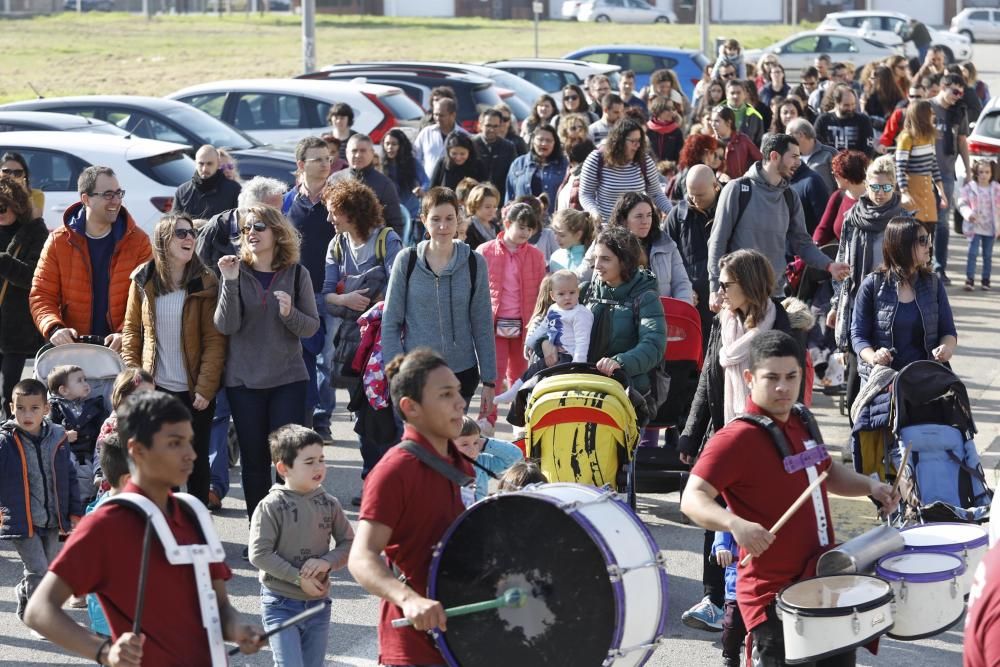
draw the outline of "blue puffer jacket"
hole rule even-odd
[[[739,548],[731,533],[728,532],[716,531],[714,540],[711,548],[711,552],[714,558],[719,550],[727,550],[731,552],[733,556],[733,562],[725,568],[724,574],[725,586],[725,600],[736,600],[736,594],[737,564],[739,560]]]
[[[30,487],[35,484],[47,485],[48,489],[43,495],[48,504],[46,509],[57,517],[59,530],[66,533],[71,529],[70,516],[83,516],[83,508],[79,495],[77,479],[64,429],[46,420],[40,444],[36,447],[17,430],[13,421],[9,421],[0,426],[0,540],[34,536],[34,526],[30,497]],[[40,471],[34,463],[42,458],[52,464]],[[34,451],[28,451],[26,447],[33,447]]]
[[[509,202],[521,196],[530,195],[539,196],[544,190],[548,197],[548,213],[553,213],[555,209],[558,190],[564,179],[568,166],[568,162],[564,156],[559,161],[552,161],[542,164],[536,161],[532,153],[528,153],[517,158],[512,163],[508,173],[506,184],[506,201]]]

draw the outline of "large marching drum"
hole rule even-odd
[[[625,503],[609,491],[576,484],[562,483],[528,487],[522,491],[492,496],[474,505],[457,519],[434,551],[427,594],[449,608],[497,598],[514,589],[525,592],[524,605],[449,618],[447,633],[435,632],[435,639],[448,664],[454,667],[521,667],[563,665],[631,667],[644,664],[655,649],[666,625],[667,580],[663,559],[650,533]]]

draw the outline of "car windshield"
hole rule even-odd
[[[191,157],[180,151],[175,151],[129,161],[132,166],[158,183],[171,187],[176,187],[190,179],[195,170],[195,162]]]
[[[532,83],[518,76],[506,72],[502,74],[491,74],[490,77],[501,87],[512,90],[520,99],[528,104],[533,104],[536,99],[546,91]]]
[[[185,106],[162,110],[163,114],[197,136],[202,143],[240,150],[254,147],[257,143],[244,134],[232,127],[202,111]]]

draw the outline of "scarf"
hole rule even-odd
[[[755,328],[747,330],[743,321],[727,308],[723,308],[719,314],[721,329],[721,344],[718,355],[719,363],[724,373],[724,387],[723,402],[725,423],[729,423],[735,417],[745,412],[749,390],[743,376],[744,370],[749,370],[749,350],[751,342],[758,333],[770,330],[773,326],[776,315],[775,303],[769,301],[764,318]]]
[[[647,129],[655,133],[662,135],[668,134],[673,132],[678,128],[678,124],[676,122],[672,121],[664,123],[656,119],[650,119],[647,123]]]
[[[216,171],[213,175],[207,178],[203,178],[198,174],[196,172],[192,178],[192,181],[196,189],[200,192],[206,192],[217,188],[220,181],[225,176],[221,169]]]
[[[843,300],[842,305],[853,310],[853,299],[864,277],[874,269],[880,259],[874,251],[877,242],[882,236],[889,221],[898,215],[910,215],[901,206],[899,194],[894,192],[889,201],[877,207],[867,195],[862,195],[846,214],[841,234],[841,245],[844,253],[842,258],[838,252],[838,259],[851,265],[851,275],[839,286],[835,284],[835,291],[838,296],[845,289],[850,298]],[[849,318],[851,313],[838,311],[838,318]]]

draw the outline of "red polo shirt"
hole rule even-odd
[[[393,529],[384,553],[409,579],[408,585],[421,596],[426,595],[432,550],[451,524],[465,510],[459,487],[399,447],[392,447],[366,477],[359,519],[380,523]],[[445,662],[429,635],[411,628],[396,629],[391,627],[391,620],[404,617],[400,608],[382,599],[380,609],[379,632],[379,665],[437,665]],[[473,471],[471,466],[461,455],[450,441],[448,462],[472,477]],[[402,439],[414,441],[439,457],[433,446],[410,425],[406,425]]]
[[[1000,547],[994,545],[987,554],[977,569],[970,594],[963,646],[965,667],[995,667],[1000,664]]]
[[[115,637],[131,630],[134,615],[144,532],[146,519],[139,511],[116,504],[107,503],[83,518],[49,568],[69,585],[76,596],[95,592]],[[142,662],[145,667],[194,667],[211,665],[207,635],[203,628],[193,566],[187,565],[170,565],[157,538],[151,546],[141,631],[146,636]],[[165,515],[170,530],[179,545],[204,543],[197,521],[171,494]],[[214,563],[209,566],[212,580],[227,580],[233,575],[225,563]],[[147,495],[131,482],[122,490]]]
[[[789,475],[769,433],[759,426],[734,419],[710,439],[692,471],[719,491],[733,513],[743,519],[770,528],[808,486],[809,480],[805,469]],[[783,587],[813,574],[814,560],[825,548],[820,546],[817,520],[811,500],[807,500],[777,534],[774,544],[758,558],[752,559],[747,567],[739,567],[736,590],[738,603],[748,631],[765,621],[765,609]],[[804,441],[810,439],[807,429],[798,417],[792,416],[784,423],[774,420],[784,434],[794,455],[805,451]],[[823,489],[823,504],[827,518],[827,535],[830,545],[835,544],[828,499]],[[766,414],[748,398],[747,413]],[[828,469],[833,462],[829,458],[817,466],[817,473]],[[740,547],[740,559],[747,553]]]

